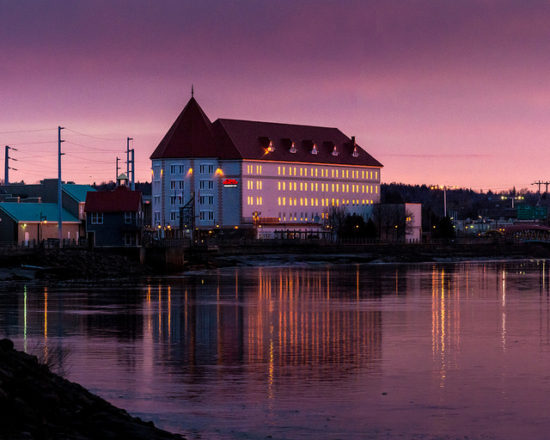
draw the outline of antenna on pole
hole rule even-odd
[[[194,95],[194,87],[192,83],[191,88],[191,96],[193,99]]]
[[[131,140],[133,140],[133,138],[129,137],[127,137],[127,141],[126,158],[126,166],[127,164],[126,171],[126,176],[129,180],[130,172],[130,150],[129,145]]]
[[[119,157],[116,157],[116,170],[115,181],[115,185],[118,186],[119,167]]]
[[[129,180],[130,184],[130,188],[133,192],[135,189],[135,159],[134,155],[135,149],[133,148],[130,150],[131,154],[131,180]]]

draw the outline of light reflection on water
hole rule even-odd
[[[344,266],[229,269],[174,278],[158,278],[137,286],[101,286],[78,288],[26,285],[3,291],[0,297],[0,335],[12,338],[20,349],[30,352],[66,372],[68,378],[78,382],[134,414],[192,438],[376,438],[520,438],[546,438],[550,423],[546,408],[550,398],[550,296],[546,261],[525,262],[366,266]]]

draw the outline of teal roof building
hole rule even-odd
[[[3,212],[17,223],[24,222],[30,223],[46,221],[49,222],[58,222],[59,216],[58,205],[53,203],[26,203],[4,202],[0,204],[0,208]],[[80,223],[79,219],[64,209],[62,211],[62,222],[69,222]]]

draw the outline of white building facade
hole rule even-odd
[[[194,217],[193,226],[203,229],[244,227],[254,225],[282,223],[287,227],[326,223],[331,212],[338,211],[353,214],[367,215],[372,205],[380,201],[380,173],[382,165],[338,129],[332,128],[221,119],[211,123],[193,97],[152,155],[152,218],[154,227],[187,228],[190,220],[186,214],[191,204]]]

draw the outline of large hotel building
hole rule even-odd
[[[157,227],[184,228],[190,220],[185,212],[192,212],[194,226],[201,229],[245,227],[249,225],[299,230],[323,225],[334,210],[363,215],[380,199],[380,173],[382,165],[362,148],[336,128],[226,119],[221,119],[211,122],[193,96],[152,154],[152,207],[153,225]]]

